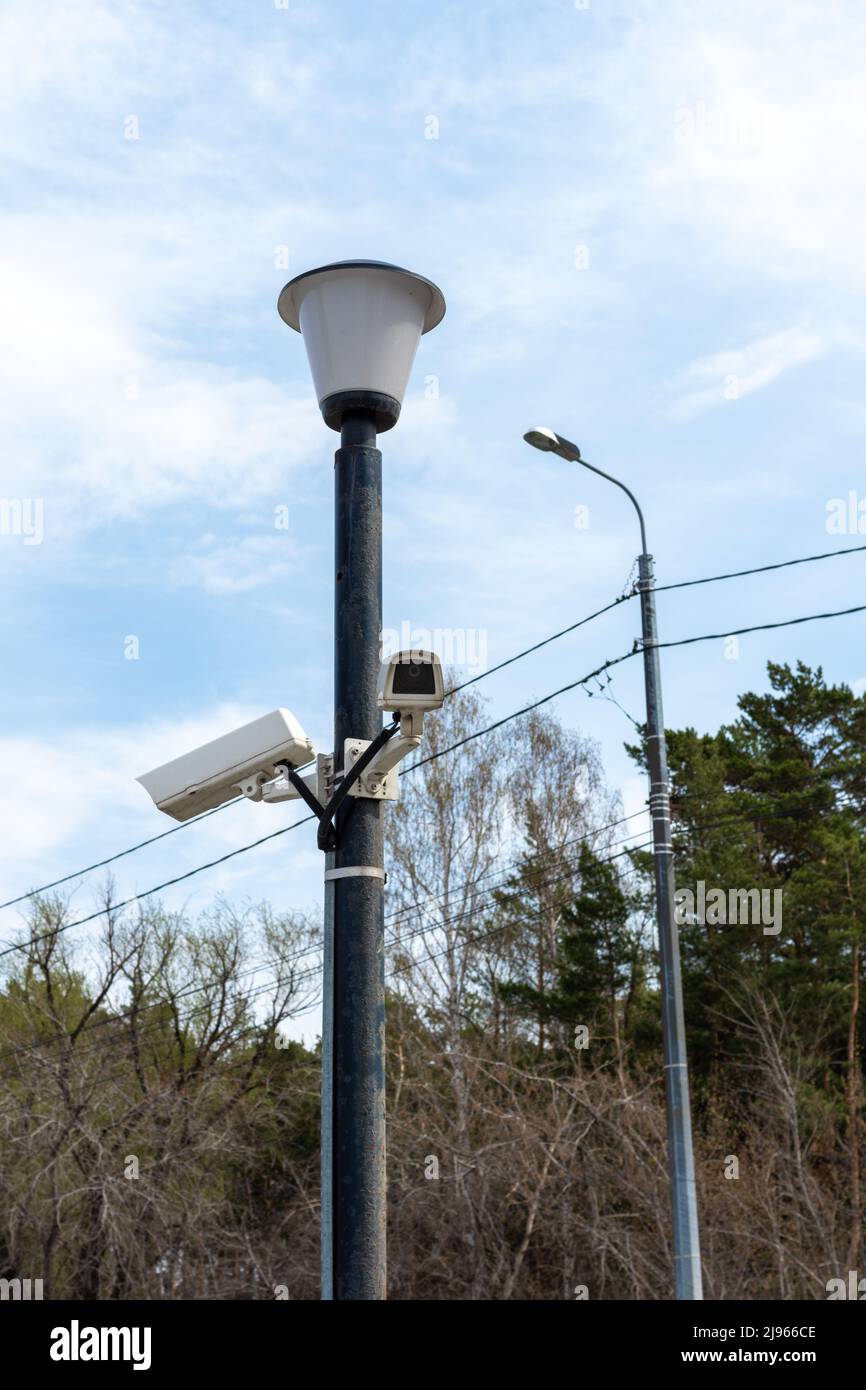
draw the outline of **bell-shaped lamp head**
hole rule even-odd
[[[303,336],[319,404],[326,424],[338,431],[346,411],[364,409],[374,411],[378,433],[391,428],[397,421],[420,338],[441,321],[445,311],[444,297],[435,285],[423,277],[393,265],[372,261],[346,261],[311,270],[294,278],[282,290],[277,304],[280,317]]]

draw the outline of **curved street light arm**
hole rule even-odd
[[[629,497],[637,513],[640,525],[642,549],[644,555],[648,552],[644,517],[640,506],[631,490],[622,482],[581,457],[578,461],[581,465],[617,486]]]

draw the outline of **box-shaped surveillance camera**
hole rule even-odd
[[[304,766],[314,755],[314,749],[297,720],[289,710],[281,707],[138,778],[159,809],[181,822],[233,799],[238,795],[240,780],[261,774],[266,781],[278,776],[275,763],[288,763],[295,767]]]
[[[444,700],[444,684],[440,659],[435,652],[419,649],[406,649],[393,654],[381,665],[377,700],[378,708],[389,710],[415,710],[426,711],[440,708]]]

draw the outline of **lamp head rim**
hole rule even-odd
[[[422,284],[430,291],[431,298],[422,329],[424,335],[441,322],[446,310],[444,297],[437,285],[426,277],[392,263],[365,259],[356,259],[331,263],[303,272],[293,278],[283,287],[278,298],[278,313],[285,323],[296,331],[300,332],[300,307],[295,296],[295,287],[313,277],[336,271],[373,268],[390,271]]]
[[[523,439],[532,446],[542,451],[555,451],[559,444],[558,436],[548,427],[540,426],[524,432]]]
[[[540,426],[524,433],[523,437],[524,441],[542,452],[553,452],[567,461],[576,462],[583,462],[581,452],[577,445],[559,435],[547,426]]]

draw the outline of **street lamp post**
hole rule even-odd
[[[326,424],[341,434],[335,457],[334,784],[339,786],[346,738],[374,741],[383,729],[376,698],[382,626],[382,457],[376,435],[395,426],[421,335],[437,325],[446,310],[441,292],[428,280],[395,266],[373,261],[349,261],[327,266],[297,276],[283,288],[277,304],[281,318],[304,338],[318,400]],[[384,989],[384,851],[381,801],[348,797],[338,809],[326,856],[322,1066],[322,1298],[341,1300],[378,1300],[386,1297]]]
[[[668,771],[662,700],[652,556],[648,553],[644,517],[636,498],[625,484],[583,459],[577,446],[545,427],[526,432],[524,440],[543,451],[552,452],[569,462],[576,462],[622,489],[633,503],[639,519],[642,551],[638,559],[647,719],[647,751],[653,842],[660,966],[666,1104],[672,1202],[676,1297],[681,1300],[701,1300],[703,1296],[682,990],[678,930],[675,915],[675,890]]]

